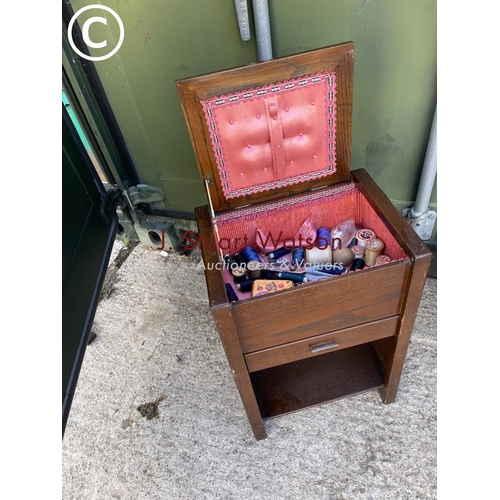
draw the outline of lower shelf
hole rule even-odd
[[[368,343],[306,359],[250,373],[250,376],[262,418],[267,419],[338,399],[383,387],[384,381],[384,368],[374,348]]]

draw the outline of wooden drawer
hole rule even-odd
[[[338,331],[320,335],[278,346],[246,354],[245,358],[249,373],[287,363],[320,355],[329,352],[392,336],[396,334],[400,316],[393,317]]]

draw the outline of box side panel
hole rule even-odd
[[[423,258],[430,261],[432,255],[429,249],[413,229],[396,209],[393,204],[368,173],[366,170],[362,169],[352,170],[352,177],[357,187],[363,195],[367,203],[374,209],[374,217],[383,224],[408,256],[413,260]]]

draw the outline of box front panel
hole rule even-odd
[[[233,314],[242,350],[247,353],[358,325],[385,318],[399,314],[411,265],[408,259],[403,261],[373,268],[366,272],[351,273],[321,282],[300,285],[293,289],[233,304]]]

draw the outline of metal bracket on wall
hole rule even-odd
[[[145,213],[153,207],[164,206],[165,194],[161,188],[145,184],[138,184],[127,189],[123,189],[116,185],[108,185],[106,194],[102,196],[101,211],[105,215],[112,211],[116,210],[119,216],[118,235],[123,241],[140,241],[144,244],[159,250],[173,250],[178,251],[181,247],[183,229],[178,227],[175,222],[166,216]],[[141,205],[148,205],[142,208]]]
[[[159,204],[164,207],[163,201],[165,197],[163,190],[155,186],[141,184],[124,189],[114,184],[112,185],[105,185],[106,192],[102,197],[100,210],[103,216],[108,219],[110,214],[116,211],[129,212],[131,220],[136,224],[141,225],[139,217],[137,216],[136,207],[140,204]]]
[[[403,216],[418,235],[423,241],[429,240],[431,238],[436,221],[437,213],[428,209],[427,211],[419,215],[414,215],[411,208],[407,208],[402,211]]]
[[[141,203],[146,203],[150,204],[155,203],[161,203],[162,206],[164,206],[165,195],[162,189],[158,187],[145,184],[137,184],[139,185],[130,187],[126,190],[129,198],[131,202],[134,207]]]

